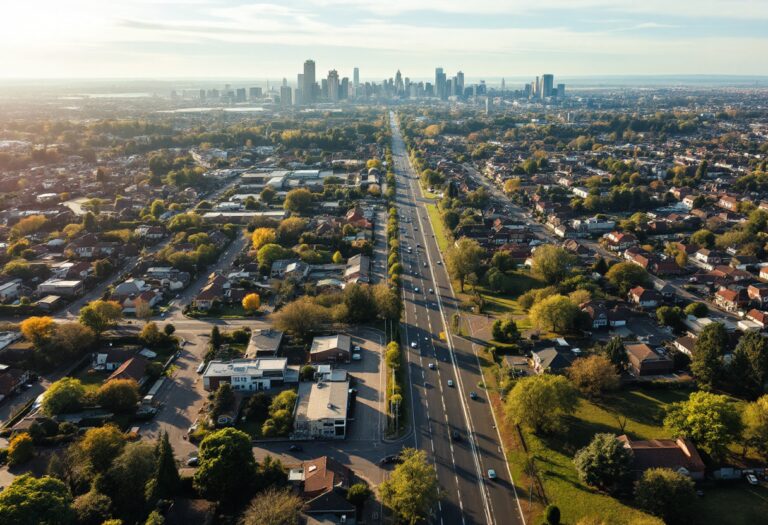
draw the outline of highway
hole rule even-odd
[[[410,163],[394,114],[390,113],[392,129],[392,153],[397,180],[396,205],[400,219],[400,247],[403,276],[404,313],[402,343],[406,351],[415,446],[424,450],[435,465],[443,496],[435,511],[433,523],[446,524],[525,524],[512,479],[505,460],[492,412],[484,390],[477,386],[483,381],[474,346],[468,340],[450,335],[448,322],[458,310],[458,304],[435,239],[417,177]],[[489,479],[489,469],[495,471],[496,479]],[[470,392],[476,393],[476,399],[470,399]]]

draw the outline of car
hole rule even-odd
[[[391,464],[399,462],[399,458],[400,459],[398,455],[390,455],[383,457],[379,462],[380,466],[381,465]]]
[[[427,262],[424,262],[423,264],[423,268],[424,266],[426,269],[427,265]]]
[[[437,263],[437,265],[442,265],[442,261],[438,260]]]
[[[413,348],[417,348],[417,343],[414,341],[412,341],[410,346]]]
[[[428,342],[429,340],[429,336],[424,336],[424,340]]]
[[[417,227],[414,227],[414,231],[419,231]]]
[[[192,456],[187,460],[186,465],[190,467],[197,467],[199,464],[199,458],[196,456]]]
[[[470,399],[475,400],[478,398],[477,393],[473,391],[472,390],[469,394]]]
[[[362,359],[362,355],[358,353],[352,355],[352,360],[360,361]]]
[[[196,370],[198,374],[202,374],[206,367],[206,365],[205,361],[202,361],[198,366]]]
[[[288,450],[294,452],[298,452],[303,451],[303,449],[301,445],[293,444],[289,446]]]
[[[746,478],[749,484],[754,485],[758,485],[759,483],[758,478],[753,474],[747,474]]]
[[[494,469],[488,469],[487,474],[489,479],[492,480],[496,479],[497,477],[497,475]]]
[[[434,292],[432,288],[429,288],[429,293],[434,293]]]
[[[421,246],[421,244],[417,243],[416,246],[418,248],[422,247]]]
[[[435,370],[436,368],[436,364],[434,363],[429,363],[428,367],[430,368],[428,369]]]
[[[461,436],[459,432],[457,430],[453,430],[451,436],[452,440],[456,441],[460,441],[461,440]]]
[[[358,345],[357,345],[353,347],[353,351],[355,352],[359,352],[361,351],[361,347]]]
[[[414,292],[418,293],[420,291],[419,287],[414,287]]]
[[[454,384],[453,380],[449,379],[447,382],[448,387],[453,387],[454,385]]]

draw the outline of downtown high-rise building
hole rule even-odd
[[[436,68],[435,73],[435,96],[441,99],[447,98],[446,87],[446,74],[444,73],[443,68]]]
[[[457,96],[462,97],[464,94],[465,81],[464,80],[464,74],[462,71],[458,71],[455,78],[455,91]]]
[[[280,88],[280,106],[283,108],[287,108],[291,106],[293,102],[292,97],[292,91],[291,87],[284,83]]]
[[[327,83],[327,96],[330,101],[335,102],[339,100],[339,76],[337,70],[332,70],[328,72]]]
[[[359,87],[360,82],[359,69],[358,67],[354,67],[353,72],[353,85],[355,88]]]
[[[303,85],[301,86],[302,92],[302,99],[304,104],[311,104],[315,99],[315,85],[316,81],[315,62],[312,60],[306,60],[303,69]]]
[[[541,91],[540,98],[548,98],[553,96],[554,78],[553,74],[543,74],[541,78]]]

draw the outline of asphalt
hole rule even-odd
[[[435,465],[443,496],[435,511],[432,522],[442,524],[525,524],[512,478],[506,462],[490,405],[481,384],[482,376],[475,347],[467,339],[452,336],[447,326],[454,313],[458,312],[458,304],[430,223],[417,177],[411,165],[394,115],[390,114],[392,125],[392,150],[397,182],[396,204],[400,218],[400,237],[405,313],[403,323],[403,344],[406,348],[412,406],[411,411],[415,445],[427,452],[429,458]],[[495,471],[497,478],[490,480],[487,472],[491,469]],[[473,390],[478,399],[469,399]],[[435,369],[428,368],[434,362]]]

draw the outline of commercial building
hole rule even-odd
[[[310,351],[310,362],[314,363],[321,362],[349,362],[351,355],[351,340],[350,336],[338,334],[339,335],[314,337]]]
[[[228,361],[220,361],[216,360],[209,362],[203,374],[203,386],[206,391],[216,391],[221,383],[229,383],[235,391],[253,392],[273,388],[282,385],[287,382],[296,382],[299,375],[287,367],[287,358],[269,357],[267,358],[245,359],[239,359]]]
[[[344,380],[339,382],[305,382],[299,384],[297,405],[294,423],[294,438],[305,439],[344,439],[346,435],[346,430],[349,396],[349,382]]]
[[[302,91],[303,104],[310,104],[315,101],[315,85],[316,81],[315,66],[315,62],[312,60],[306,60],[304,64],[303,83],[301,87]]]

